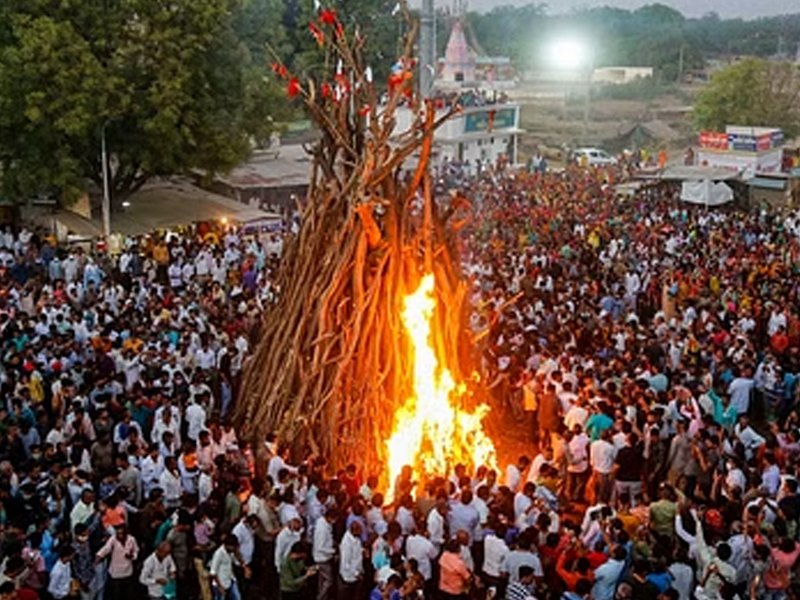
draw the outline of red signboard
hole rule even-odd
[[[701,132],[699,142],[701,147],[716,150],[728,150],[729,146],[729,139],[727,133],[707,132]]]
[[[772,149],[772,135],[769,133],[757,136],[757,149],[760,151],[764,151]]]

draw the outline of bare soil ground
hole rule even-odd
[[[557,149],[566,146],[590,145],[604,147],[612,140],[631,130],[636,124],[657,121],[677,132],[685,139],[693,135],[689,106],[697,88],[687,87],[649,99],[637,100],[604,99],[593,97],[590,103],[588,126],[585,135],[583,130],[584,98],[581,93],[570,93],[565,96],[564,91],[558,92],[552,85],[547,88],[531,84],[522,84],[510,92],[511,99],[521,103],[520,127],[526,131],[520,138],[520,161],[524,162],[538,148],[544,147],[554,158]],[[661,140],[660,145],[671,151],[682,151],[685,143],[674,140]]]

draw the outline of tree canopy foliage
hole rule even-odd
[[[262,79],[268,69],[260,50],[267,38],[281,39],[281,0],[171,0],[165,3],[148,0],[110,0],[83,2],[68,0],[4,0],[0,5],[0,160],[5,194],[16,199],[47,191],[69,199],[86,189],[87,180],[102,183],[101,138],[105,135],[112,173],[111,187],[118,201],[151,178],[201,169],[212,173],[228,169],[239,163],[249,152],[249,136],[263,133],[264,111],[275,88]],[[261,19],[262,11],[274,16]]]
[[[104,133],[111,162],[113,192],[118,201],[154,177],[200,169],[211,173],[228,170],[248,155],[251,139],[263,144],[278,123],[287,119],[293,107],[268,67],[276,55],[301,77],[321,78],[335,68],[307,28],[319,3],[309,0],[1,0],[0,5],[0,167],[5,195],[17,199],[48,191],[67,198],[87,189],[87,182],[101,183],[100,143]],[[651,65],[663,81],[674,81],[680,68],[700,67],[708,55],[752,54],[759,56],[794,53],[800,40],[800,15],[750,21],[724,20],[713,14],[693,20],[662,4],[652,4],[633,11],[607,7],[583,10],[566,15],[550,15],[544,3],[517,7],[498,6],[486,14],[469,13],[466,22],[467,35],[485,54],[510,56],[521,70],[542,65],[543,45],[560,35],[580,35],[591,42],[593,65]],[[401,50],[398,46],[406,23],[394,14],[395,0],[324,0],[320,3],[336,8],[346,29],[364,36],[364,60],[372,67],[377,82],[384,81]],[[439,55],[444,51],[450,19],[437,19]]]
[[[687,18],[678,11],[664,4],[654,3],[632,11],[608,6],[583,10],[565,15],[550,15],[546,4],[531,4],[524,6],[499,6],[486,13],[468,13],[468,19],[472,30],[487,54],[510,56],[520,68],[546,67],[546,45],[559,36],[582,37],[592,46],[592,61],[595,66],[625,65],[630,66],[654,66],[662,80],[672,81],[677,78],[682,54],[684,70],[702,66],[705,57],[719,55],[753,55],[765,57],[782,53],[793,56],[800,42],[800,14],[746,21],[740,19],[724,20],[712,13],[698,19]]]
[[[694,114],[697,125],[703,129],[723,131],[726,124],[732,125],[781,127],[789,138],[800,133],[800,68],[788,62],[770,62],[760,59],[747,59],[733,65],[716,74],[709,85],[701,92],[695,103]]]

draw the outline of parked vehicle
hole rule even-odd
[[[588,166],[594,166],[617,165],[617,159],[601,149],[595,148],[578,148],[572,153],[573,161],[579,164],[585,164]]]

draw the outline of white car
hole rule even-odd
[[[585,158],[585,164],[592,166],[596,166],[617,165],[617,159],[601,149],[595,148],[578,148],[573,153],[573,160],[579,164],[583,164]]]

